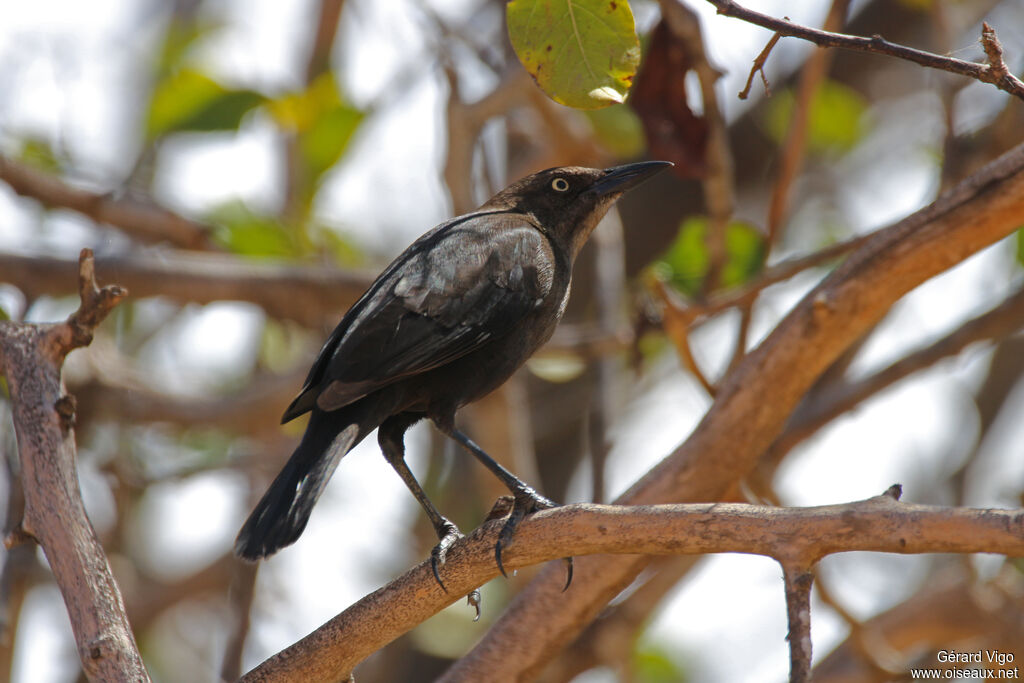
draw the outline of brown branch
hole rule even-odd
[[[524,97],[524,93],[532,86],[525,70],[516,68],[509,72],[490,93],[470,105],[462,101],[456,71],[450,66],[444,70],[450,87],[447,108],[447,156],[444,171],[444,178],[452,200],[454,215],[470,212],[477,204],[472,197],[472,160],[477,138],[488,120],[505,112]]]
[[[759,347],[750,353],[720,387],[714,404],[688,440],[619,499],[620,504],[719,499],[748,471],[780,432],[802,396],[845,349],[885,316],[890,307],[909,290],[1016,230],[1024,211],[1024,145],[1013,150],[969,178],[929,206],[894,225],[879,231],[800,302]],[[493,679],[530,678],[600,612],[606,603],[628,585],[647,563],[643,557],[579,558],[571,591],[561,593],[562,571],[544,570],[523,590],[473,651],[457,663],[452,676],[485,675]],[[514,642],[517,656],[513,658],[499,656]]]
[[[815,51],[808,58],[803,68],[795,99],[792,117],[782,147],[766,223],[768,245],[764,252],[766,256],[778,241],[780,229],[787,215],[791,197],[791,188],[803,166],[806,151],[812,105],[831,64],[831,51]],[[842,27],[850,0],[833,0],[823,25],[824,31],[831,31]]]
[[[662,306],[662,324],[664,331],[675,347],[681,363],[701,385],[710,397],[715,397],[715,387],[706,377],[696,361],[689,343],[689,333],[694,321],[696,314],[681,303],[667,284],[659,280],[654,280],[648,287],[654,292]]]
[[[738,98],[744,101],[748,97],[755,75],[760,74],[766,95],[771,95],[771,90],[769,82],[764,71],[764,67],[768,57],[782,35],[776,32],[769,40],[763,50],[754,60],[745,85],[743,89],[738,93]]]
[[[180,302],[206,303],[224,300],[250,302],[260,306],[271,316],[294,321],[313,327],[320,327],[353,304],[372,281],[372,274],[366,271],[354,271],[325,267],[252,262],[224,255],[175,252],[149,256],[101,257],[96,260],[98,270],[105,278],[119,281],[130,289],[136,298],[161,296]],[[72,260],[42,256],[29,256],[0,252],[0,281],[14,284],[29,297],[67,294],[77,266]]]
[[[854,648],[863,665],[888,680],[898,677],[905,668],[901,655],[888,644],[886,640],[863,622],[856,618],[846,608],[833,594],[818,567],[814,579],[814,587],[820,601],[829,607],[844,621],[850,631],[847,640]]]
[[[734,212],[735,198],[732,155],[729,144],[728,127],[719,105],[715,87],[722,74],[708,62],[699,20],[695,12],[679,0],[661,0],[660,5],[664,22],[686,50],[688,59],[699,81],[704,112],[703,117],[708,129],[707,147],[703,161],[706,168],[702,178],[702,190],[708,218],[707,240],[709,255],[709,267],[702,286],[704,292],[711,292],[717,287],[726,257],[725,232]]]
[[[960,649],[985,643],[988,648],[1014,653],[1024,641],[1024,622],[1020,619],[1024,606],[1024,584],[1017,569],[1008,568],[991,581],[979,584],[962,576],[950,576],[948,572],[928,579],[916,594],[862,623],[873,637],[869,642],[872,658],[883,648],[895,658],[882,669],[861,655],[862,644],[852,635],[818,663],[813,671],[815,683],[888,683],[906,675],[914,659],[929,648]],[[935,660],[931,659],[928,665],[934,666]]]
[[[782,563],[783,571],[788,622],[789,628],[787,636],[790,652],[790,683],[806,683],[810,681],[812,654],[810,619],[810,596],[814,575],[807,566]]]
[[[759,466],[767,471],[773,470],[790,451],[829,422],[852,409],[860,403],[913,373],[931,366],[943,359],[957,354],[973,343],[1002,338],[1024,327],[1024,288],[1009,297],[997,307],[961,325],[948,335],[925,347],[860,380],[839,384],[824,392],[816,393],[813,401],[804,401],[790,420],[784,432],[767,451]]]
[[[98,288],[94,279],[91,250],[85,249],[81,253],[80,270],[81,307],[63,323],[44,325],[0,321],[0,367],[7,378],[19,451],[25,506],[21,529],[41,544],[67,607],[83,669],[90,680],[115,681],[149,681],[125,613],[124,603],[104,553],[84,510],[75,465],[74,400],[63,392],[60,370],[67,352],[90,341],[93,330],[127,292],[117,286]]]
[[[926,67],[966,76],[982,82],[989,83],[1016,97],[1024,99],[1024,82],[1009,73],[1001,57],[1002,52],[993,30],[985,25],[981,39],[989,61],[983,64],[942,56],[890,42],[878,35],[869,38],[842,34],[810,28],[748,9],[731,0],[708,0],[720,14],[740,19],[776,32],[782,35],[801,38],[822,47],[830,47],[890,56],[909,61]]]
[[[201,250],[213,250],[217,248],[211,239],[212,227],[187,219],[164,208],[123,198],[115,198],[109,193],[92,192],[72,186],[58,178],[27,165],[0,156],[0,179],[19,195],[33,199],[48,207],[69,209],[100,223],[115,227],[145,243],[168,243],[181,248]]]
[[[518,528],[516,538],[503,555],[506,568],[519,568],[571,555],[578,556],[601,553],[660,555],[729,552],[755,553],[773,557],[790,565],[812,564],[827,554],[857,550],[911,554],[930,552],[994,552],[1012,555],[1024,554],[1024,510],[988,510],[905,504],[886,494],[854,503],[806,508],[781,508],[740,504],[694,504],[646,506],[570,505],[532,515]],[[487,522],[452,548],[442,572],[447,594],[435,583],[428,560],[348,608],[316,631],[246,674],[241,681],[315,681],[344,680],[361,660],[499,573],[493,560],[493,547],[504,521]],[[465,671],[449,672],[442,680],[467,680]],[[471,680],[508,680],[501,671]]]
[[[705,303],[688,303],[684,308],[693,319],[693,326],[698,326],[714,315],[734,307],[743,305],[753,300],[766,288],[791,278],[805,270],[825,264],[838,259],[861,247],[873,238],[874,234],[865,234],[829,246],[807,255],[787,259],[767,268],[754,280],[737,289],[717,294]]]

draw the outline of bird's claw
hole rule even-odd
[[[447,590],[440,576],[440,569],[445,563],[447,552],[454,543],[464,536],[455,525],[446,519],[445,523],[436,529],[439,539],[439,543],[435,545],[431,552],[431,568],[435,579],[443,591],[447,593]],[[477,609],[479,613],[479,606],[477,603]]]
[[[445,518],[443,523],[436,530],[440,542],[431,550],[431,567],[435,580],[444,592],[448,592],[440,576],[440,569],[445,563],[447,552],[453,544],[464,536],[455,525]],[[473,589],[467,596],[467,604],[475,608],[474,622],[480,620],[482,599],[479,590]]]
[[[502,551],[507,546],[520,522],[529,514],[542,510],[558,507],[556,503],[540,495],[530,488],[515,492],[512,510],[501,531],[495,546],[495,555],[496,563],[502,575],[506,578],[509,578],[502,561]],[[567,581],[562,591],[567,590],[572,581],[573,573],[573,559],[569,557],[564,559],[568,563],[567,572]]]
[[[479,589],[473,589],[467,596],[467,604],[471,606],[475,609],[475,615],[473,621],[475,622],[479,620],[481,616],[481,595]]]

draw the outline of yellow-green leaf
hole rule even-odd
[[[810,106],[809,127],[809,146],[812,151],[819,153],[831,151],[847,151],[862,139],[866,126],[867,104],[863,96],[851,88],[835,81],[825,81],[815,94]],[[769,102],[765,120],[769,133],[779,142],[784,140],[792,119],[795,100],[793,93],[787,90],[774,96]]]
[[[17,156],[19,160],[34,167],[52,174],[58,174],[62,168],[62,163],[48,142],[40,138],[29,137],[21,141],[21,148]]]
[[[263,96],[251,90],[229,90],[208,76],[196,70],[185,68],[170,74],[157,84],[151,99],[146,128],[147,136],[151,139],[170,133],[184,131],[211,131],[236,129],[245,113],[264,102]]]
[[[206,218],[217,226],[215,237],[217,241],[235,254],[252,257],[294,258],[300,252],[292,237],[282,224],[272,217],[255,213],[240,201],[229,201],[217,207]]]
[[[308,186],[302,189],[310,198],[321,176],[335,164],[343,155],[351,138],[364,116],[362,112],[346,102],[339,89],[334,74],[328,72],[321,75],[303,91],[288,94],[270,102],[267,108],[281,126],[295,133],[305,167],[305,177]]]
[[[708,222],[705,216],[693,216],[684,220],[674,242],[654,266],[662,276],[683,292],[693,295],[700,291],[710,265],[706,241]],[[764,241],[762,234],[752,225],[737,220],[727,225],[725,237],[726,259],[720,274],[720,285],[727,288],[742,284],[752,278],[758,271],[762,264]]]
[[[507,6],[507,20],[510,39],[520,61],[542,89],[556,102],[579,109],[595,109],[623,102],[628,92],[640,60],[640,49],[631,10],[626,0],[511,0]]]
[[[647,147],[642,124],[639,118],[628,105],[616,105],[604,109],[588,111],[587,114],[597,139],[603,146],[617,158],[626,159],[633,158],[641,155]]]

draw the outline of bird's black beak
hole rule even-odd
[[[664,161],[646,161],[604,169],[604,175],[596,181],[591,190],[599,195],[604,195],[623,192],[643,182],[655,174],[674,165],[670,162]]]

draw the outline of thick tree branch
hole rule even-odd
[[[982,82],[989,83],[1018,98],[1024,99],[1024,82],[1010,73],[1002,59],[1002,48],[993,30],[987,24],[983,25],[981,41],[988,60],[987,65],[939,55],[889,42],[878,35],[870,37],[853,36],[814,29],[748,9],[731,0],[708,0],[720,14],[740,19],[771,30],[781,35],[801,38],[822,47],[831,47],[890,56],[909,61],[927,67],[966,76]]]
[[[780,433],[796,405],[819,376],[852,344],[885,315],[893,303],[911,289],[1017,229],[1024,211],[1024,149],[1022,145],[979,171],[921,211],[877,233],[801,301],[758,348],[748,354],[720,387],[715,403],[687,441],[623,495],[618,502],[631,504],[718,499],[755,465],[759,456]],[[504,680],[534,677],[552,655],[564,647],[616,594],[629,585],[646,564],[645,558],[627,556],[608,558],[581,558],[576,564],[573,590],[562,595],[559,571],[544,570],[516,597],[504,615],[470,654],[455,664],[448,680],[468,680],[481,675]],[[513,659],[501,655],[514,642],[517,654]]]
[[[659,555],[727,552],[753,553],[771,556],[790,566],[808,566],[829,553],[863,550],[909,554],[928,552],[995,552],[1012,555],[1024,554],[1024,510],[981,510],[900,503],[887,494],[854,503],[807,508],[781,508],[740,504],[694,504],[646,506],[570,505],[538,513],[523,522],[503,559],[507,568],[519,568],[562,557],[602,553]],[[361,660],[499,573],[493,561],[493,547],[504,520],[492,520],[452,547],[442,574],[448,593],[443,592],[434,580],[428,560],[350,607],[312,634],[273,657],[243,677],[241,681],[343,681]],[[475,680],[510,680],[500,673]]]
[[[211,239],[212,227],[182,217],[164,208],[123,198],[114,198],[111,194],[93,192],[74,187],[58,178],[27,165],[0,156],[0,179],[19,195],[36,200],[48,207],[63,208],[78,212],[97,222],[115,227],[145,243],[165,242],[187,249],[211,250],[216,248]]]
[[[68,609],[83,669],[91,681],[149,681],[126,616],[123,600],[104,553],[85,512],[78,483],[74,434],[75,401],[62,390],[61,369],[65,355],[75,348],[89,343],[93,330],[127,292],[116,286],[98,288],[93,276],[92,251],[84,249],[81,256],[80,277],[81,307],[64,323],[42,325],[0,321],[0,367],[8,382],[20,458],[25,507],[20,530],[41,544]]]

